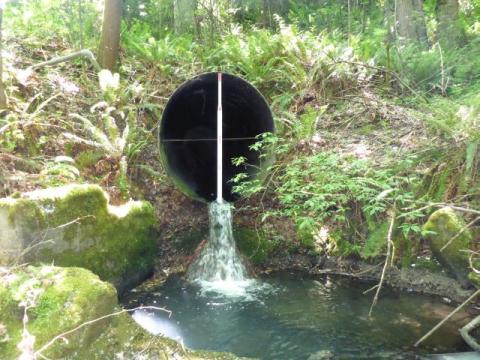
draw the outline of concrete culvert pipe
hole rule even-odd
[[[206,73],[189,80],[178,88],[169,99],[163,114],[159,133],[162,158],[169,174],[177,186],[186,194],[201,201],[212,202],[216,197],[217,121],[218,81],[218,73]],[[256,88],[241,78],[228,74],[222,74],[223,144],[223,199],[233,203],[239,196],[233,193],[231,179],[240,172],[246,172],[251,179],[258,174],[258,167],[261,163],[258,152],[250,150],[250,146],[256,142],[255,137],[263,133],[274,131],[274,124],[270,109],[264,98]],[[232,158],[247,157],[247,163],[254,166],[236,166],[232,164]]]

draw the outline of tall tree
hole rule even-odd
[[[197,5],[195,0],[174,0],[173,4],[174,8],[174,29],[176,34],[181,34],[191,32],[194,27],[195,23],[195,10]],[[210,1],[212,6],[211,5],[210,11],[213,11],[213,1]],[[207,7],[207,4],[204,5]]]
[[[423,0],[396,0],[394,9],[395,19],[395,34],[398,40],[405,41],[417,41],[425,43],[428,43],[423,5]],[[390,4],[387,0],[385,3],[385,15],[391,16]]]
[[[122,0],[105,0],[101,43],[98,56],[99,62],[103,68],[113,71],[117,61],[119,52],[121,19],[122,11]]]
[[[424,0],[413,0],[414,12],[414,19],[417,38],[421,43],[428,44],[428,38],[425,19],[424,6]]]
[[[464,33],[459,20],[459,4],[458,0],[437,0],[436,14],[437,16],[437,39],[442,46],[447,47],[457,46],[461,44],[464,39]]]
[[[2,26],[3,14],[3,6],[4,2],[0,0],[0,109],[5,109],[7,105],[7,100],[4,83],[3,82],[3,57],[2,53],[3,49]]]

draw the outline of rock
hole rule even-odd
[[[307,360],[331,360],[335,359],[335,357],[334,353],[329,350],[321,350],[317,352],[310,355]]]
[[[59,334],[68,333],[40,353],[47,358],[54,359],[166,359],[236,359],[233,355],[224,353],[194,352],[185,349],[179,344],[172,340],[149,334],[134,322],[131,317],[118,306],[116,289],[110,284],[102,281],[90,271],[80,268],[63,268],[51,266],[29,266],[12,269],[0,268],[0,359],[17,359],[20,354],[17,344],[21,342],[23,325],[22,320],[24,312],[23,304],[31,305],[27,312],[28,318],[26,328],[33,337],[33,351],[37,351]]]
[[[18,197],[0,199],[0,266],[17,262],[42,263],[53,263],[57,265],[83,267],[92,271],[103,280],[112,282],[120,292],[137,284],[151,272],[156,252],[156,246],[153,231],[156,220],[153,208],[148,202],[132,201],[120,206],[109,205],[108,195],[97,185],[68,185],[62,187],[39,190],[22,194]]]
[[[445,207],[432,213],[427,222],[423,227],[424,231],[432,232],[427,235],[433,255],[447,270],[457,277],[457,279],[466,284],[468,280],[469,267],[468,254],[462,250],[469,249],[472,238],[468,229],[454,239],[452,243],[441,252],[441,248],[464,228],[465,224],[462,218],[457,215],[451,207]]]
[[[100,280],[97,276],[85,269],[79,268],[61,268],[50,266],[34,267],[31,266],[13,271],[4,269],[0,283],[0,321],[6,328],[8,340],[0,345],[0,359],[14,359],[18,357],[19,352],[16,346],[22,338],[22,331],[23,303],[32,307],[27,312],[28,318],[27,329],[36,338],[33,347],[37,350],[52,338],[85,322],[113,312],[117,303],[117,293],[113,286]],[[68,343],[64,341],[58,341],[43,354],[49,358],[60,358],[70,354],[79,346],[90,343],[101,334],[107,322],[103,321],[81,329],[67,336]]]

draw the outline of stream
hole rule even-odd
[[[411,345],[454,308],[427,296],[397,292],[384,286],[371,321],[367,317],[373,294],[362,294],[373,285],[340,277],[313,277],[298,273],[276,273],[256,281],[240,296],[228,296],[215,292],[207,292],[198,284],[187,282],[177,275],[172,276],[163,284],[143,292],[138,290],[128,293],[124,300],[126,306],[152,305],[163,307],[171,311],[171,316],[164,312],[136,311],[133,315],[134,319],[148,331],[175,339],[190,348],[230,352],[240,356],[270,359],[413,359],[417,354],[438,353],[467,350],[457,331],[465,314],[458,316],[439,330],[417,350]]]

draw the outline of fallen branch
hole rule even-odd
[[[390,260],[393,246],[392,236],[395,219],[396,211],[394,206],[391,212],[391,218],[389,227],[387,235],[387,252],[385,262],[382,271],[379,283],[376,286],[376,292],[373,299],[369,312],[368,317],[370,318],[372,314],[374,306],[376,305],[384,280],[387,267]],[[370,289],[371,290],[374,288]]]
[[[84,49],[77,52],[67,55],[54,58],[31,66],[26,69],[28,70],[34,70],[46,66],[55,65],[64,62],[69,61],[76,58],[85,58],[90,61],[91,65],[94,67],[97,72],[100,72],[102,69],[91,51],[87,49]]]
[[[480,290],[478,290],[473,294],[471,296],[455,309],[447,316],[442,320],[433,328],[426,334],[413,345],[416,347],[425,340],[429,337],[439,328],[455,314],[460,310],[478,295],[480,294]]]
[[[463,327],[460,329],[460,333],[465,342],[474,350],[478,352],[480,352],[480,345],[476,340],[476,339],[471,336],[470,333],[472,330],[480,326],[480,315],[479,315]]]

